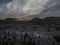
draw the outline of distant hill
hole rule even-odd
[[[16,19],[12,18],[6,18],[5,21],[16,21]]]
[[[20,18],[16,19],[12,18],[7,18],[3,20],[0,19],[0,24],[5,23],[3,24],[7,23],[5,24],[10,23],[31,23],[41,25],[47,25],[45,24],[52,25],[50,24],[60,25],[60,17],[46,17],[45,19],[41,19],[36,17],[32,19],[26,18]]]
[[[28,21],[33,19],[27,18],[17,18],[16,21]]]
[[[7,18],[3,20],[0,19],[0,24],[18,24],[27,25],[31,25],[29,24],[34,25],[39,25],[42,26],[40,25],[44,26],[48,26],[49,28],[54,27],[52,28],[56,28],[56,30],[60,30],[60,17],[46,17],[45,19],[41,19],[36,17],[32,19],[22,18],[15,19],[13,18]]]
[[[47,17],[43,20],[50,21],[60,21],[60,17]]]
[[[60,17],[47,17],[44,19],[43,20],[49,24],[51,24],[60,25]]]

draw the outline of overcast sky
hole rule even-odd
[[[43,17],[56,16],[60,16],[60,0],[0,0],[0,19],[9,18],[16,18],[27,17],[31,18],[35,17],[39,17],[43,18]]]

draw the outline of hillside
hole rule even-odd
[[[2,45],[6,44],[7,45],[11,44],[9,45],[20,45],[22,42],[22,45],[32,45],[41,44],[42,45],[43,42],[45,44],[51,45],[49,44],[53,45],[57,45],[56,44],[60,45],[60,19],[59,21],[60,17],[46,17],[45,19],[41,19],[36,17],[37,18],[35,18],[31,20],[26,20],[26,17],[24,20],[20,20],[20,17],[18,21],[16,20],[18,19],[9,18],[2,20],[0,20],[0,41],[1,43],[0,44]],[[42,43],[39,43],[38,42],[40,42]],[[36,42],[34,41],[36,41],[38,41]],[[28,39],[28,40],[27,41],[27,39]],[[37,39],[38,39],[39,40],[37,40]],[[41,41],[41,40],[42,40],[43,41]],[[45,43],[45,41],[46,41],[46,42]],[[7,44],[7,42],[8,42],[8,43]]]

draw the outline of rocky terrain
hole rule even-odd
[[[35,18],[31,20],[27,21],[15,21],[18,19],[9,18],[2,20],[0,20],[0,45],[60,45],[60,17],[46,17],[45,19]]]

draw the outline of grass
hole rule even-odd
[[[17,18],[16,21],[28,21],[32,19],[29,18]]]

